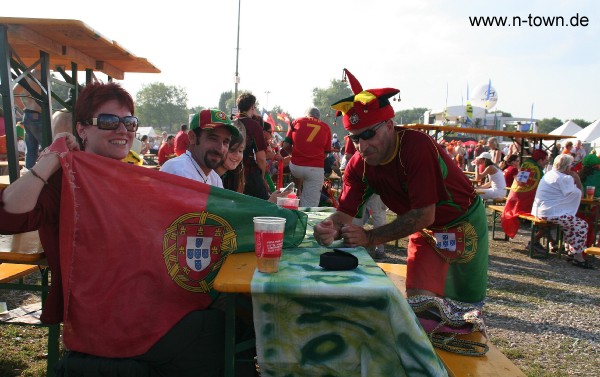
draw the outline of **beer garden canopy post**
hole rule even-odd
[[[11,183],[19,177],[17,143],[15,130],[16,120],[15,97],[14,89],[17,84],[25,89],[26,95],[37,102],[41,108],[42,122],[42,148],[51,144],[51,130],[52,98],[72,112],[72,108],[52,92],[51,85],[53,83],[72,88],[76,99],[80,89],[77,72],[86,70],[85,83],[95,81],[94,71],[105,73],[110,81],[114,78],[123,80],[125,72],[144,73],[160,73],[160,70],[144,58],[138,57],[121,46],[115,41],[108,39],[79,20],[0,17],[0,91],[6,126],[7,156]],[[60,75],[62,80],[51,76],[52,71]],[[39,76],[33,74],[34,70],[39,72]],[[70,67],[70,73],[65,70]]]

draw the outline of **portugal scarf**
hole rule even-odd
[[[214,297],[213,282],[225,258],[231,253],[254,251],[253,216],[277,216],[286,218],[284,248],[297,246],[303,239],[306,229],[306,214],[283,209],[269,202],[173,175],[82,152],[66,152],[64,141],[59,139],[51,148],[60,153],[63,175],[60,217],[60,253],[64,298],[64,341],[68,349],[104,357],[130,357],[144,353],[175,324],[190,311],[206,309]]]

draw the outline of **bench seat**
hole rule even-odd
[[[489,345],[489,351],[483,356],[467,356],[454,353],[435,348],[436,353],[443,363],[451,377],[478,376],[490,377],[497,376],[525,377],[525,374],[513,363],[497,348],[479,332],[468,334],[460,334],[456,336],[459,338],[476,341]],[[406,266],[402,264],[382,263],[377,263],[380,268],[386,273],[401,293],[405,296]]]
[[[489,205],[488,207],[492,212],[492,239],[495,240],[499,240],[508,241],[509,238],[505,233],[504,238],[496,238],[495,234],[496,230],[497,221],[501,216],[504,210],[504,206],[496,205]]]
[[[0,283],[5,283],[17,280],[29,275],[32,273],[39,271],[39,267],[34,265],[17,264],[9,263],[0,263]]]
[[[600,256],[600,247],[590,247],[585,250],[585,252],[586,254],[591,255],[596,255]]]

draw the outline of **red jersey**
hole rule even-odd
[[[420,131],[396,127],[396,149],[392,158],[384,163],[376,166],[366,165],[359,153],[355,153],[346,167],[344,175],[344,185],[337,209],[355,218],[372,192],[377,193],[388,208],[400,216],[412,209],[422,208],[436,203],[435,218],[432,227],[444,226],[467,212],[468,208],[476,201],[477,197],[471,183],[443,149],[428,135]]]
[[[318,119],[310,117],[303,117],[295,120],[287,132],[285,141],[292,145],[292,155],[291,162],[295,165],[322,168],[324,167],[325,154],[331,151],[331,144],[332,136],[330,128],[326,123]]]
[[[162,165],[167,161],[167,157],[170,155],[174,154],[174,148],[173,146],[168,144],[169,143],[163,143],[160,148],[158,152],[158,165]]]
[[[178,156],[186,152],[188,148],[189,144],[189,137],[187,133],[188,132],[180,131],[175,136],[174,150],[177,155]]]

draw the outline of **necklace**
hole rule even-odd
[[[192,163],[192,165],[199,175],[201,179],[202,179],[205,184],[207,184],[208,178],[209,177],[204,178],[204,176],[196,166],[196,164],[195,162],[190,155],[187,152],[185,153],[188,158],[189,158]]]

